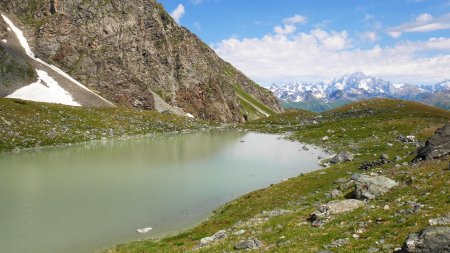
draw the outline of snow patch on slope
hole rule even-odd
[[[53,78],[49,76],[47,72],[40,70],[36,70],[38,75],[38,81],[27,86],[21,88],[12,93],[5,98],[15,98],[33,101],[40,102],[56,103],[75,106],[82,106],[73,99],[70,94],[60,87],[58,83]]]
[[[62,70],[55,66],[47,63],[36,57],[34,53],[32,51],[29,45],[27,40],[24,35],[22,31],[14,25],[14,24],[9,18],[2,14],[1,15],[2,17],[9,27],[8,30],[12,30],[16,35],[18,39],[20,44],[25,51],[25,52],[29,57],[38,62],[50,68],[56,72],[72,82],[73,83],[86,90],[100,98],[106,102],[112,105],[114,105],[113,104],[90,90],[82,84],[73,78]],[[58,86],[62,89],[56,81],[52,78],[53,82],[54,80]]]

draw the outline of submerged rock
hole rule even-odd
[[[356,195],[357,199],[374,199],[377,197],[382,195],[387,192],[392,188],[398,185],[398,183],[391,179],[381,176],[370,176],[358,174],[354,174],[351,178],[355,181]]]
[[[406,241],[402,248],[401,253],[437,253],[450,252],[450,227],[428,227],[419,233],[414,233],[409,236]]]

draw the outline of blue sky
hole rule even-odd
[[[256,81],[266,86],[274,82],[278,83],[290,81],[317,81],[334,78],[349,72],[360,71],[396,82],[423,84],[438,82],[450,77],[450,0],[323,0],[319,1],[305,0],[160,0],[164,6],[181,25],[187,27],[212,47],[221,57],[230,62]]]

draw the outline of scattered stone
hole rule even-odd
[[[324,226],[325,222],[322,220],[317,220],[315,221],[314,221],[310,224],[314,227],[315,227],[319,228]]]
[[[336,184],[343,184],[348,182],[352,180],[345,178],[340,178],[334,181]]]
[[[405,143],[416,143],[416,139],[415,136],[411,135],[404,137],[406,136],[400,135],[398,137],[397,135],[397,140],[398,140]]]
[[[241,241],[235,244],[234,248],[237,250],[249,250],[259,248],[262,244],[260,241],[254,238],[250,238],[246,240],[241,240]]]
[[[352,161],[354,157],[353,157],[352,153],[351,155],[348,151],[345,151],[341,152],[330,160],[331,163],[334,164],[350,161]]]
[[[243,229],[233,232],[233,235],[241,235],[246,233],[246,230]]]
[[[381,176],[370,176],[358,174],[354,174],[351,178],[355,181],[356,187],[356,197],[359,199],[374,199],[377,197],[382,195],[387,192],[392,188],[398,185],[398,183],[388,178]]]
[[[362,201],[354,199],[347,199],[345,200],[338,200],[332,201],[326,204],[321,206],[319,210],[327,215],[338,214],[347,212],[352,211],[364,205]]]
[[[325,136],[321,138],[322,141],[326,141],[330,139],[329,138],[328,136]]]
[[[445,217],[441,217],[430,219],[429,218],[429,223],[431,226],[435,226],[450,225],[450,216],[443,216]]]
[[[401,161],[402,159],[403,158],[397,155],[395,158],[395,161]]]
[[[276,210],[268,211],[263,211],[262,214],[264,216],[270,218],[286,214],[292,213],[292,211],[290,210],[278,209],[274,209]]]
[[[386,205],[382,208],[385,210],[389,210],[390,209],[389,205]]]
[[[204,247],[214,242],[215,241],[226,238],[227,236],[227,234],[225,230],[221,230],[217,232],[213,235],[213,236],[201,238],[200,242],[199,243],[199,247]]]
[[[215,238],[211,237],[204,237],[203,239],[202,237],[199,243],[199,247],[204,247],[215,241]]]
[[[450,123],[446,123],[442,128],[440,128],[434,133],[432,137],[427,140],[424,147],[419,149],[415,160],[426,160],[439,158],[450,154]]]
[[[335,189],[333,190],[325,195],[327,196],[325,197],[332,198],[336,198],[342,196],[342,192],[339,190],[337,189]]]
[[[385,160],[389,160],[389,156],[386,154],[381,154],[380,159]]]
[[[381,250],[379,248],[371,247],[370,247],[367,252],[369,253],[373,253],[378,252]]]
[[[334,241],[330,244],[328,245],[324,245],[325,250],[326,249],[331,248],[339,248],[344,246],[348,244],[349,243],[349,239],[347,238],[341,238],[343,239],[338,239]]]
[[[323,220],[327,218],[328,216],[352,211],[364,205],[364,202],[354,199],[347,199],[345,200],[339,200],[331,201],[324,205],[320,206],[319,210],[314,211],[310,216],[310,221],[312,221],[312,225],[315,227],[321,227],[323,224]]]
[[[373,167],[380,166],[389,163],[389,160],[381,159],[370,162],[366,161],[359,167],[359,169],[364,170],[368,170],[372,168]]]
[[[414,233],[409,236],[406,241],[401,250],[402,253],[431,253],[446,252],[450,252],[450,227],[428,227],[419,233]]]

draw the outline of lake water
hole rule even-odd
[[[326,156],[322,151],[312,148],[308,151],[301,150],[302,144],[283,140],[279,136],[232,131],[206,131],[189,134],[173,135],[78,145],[60,148],[50,148],[14,153],[0,154],[0,248],[1,252],[68,253],[92,252],[123,242],[161,236],[191,227],[207,217],[216,208],[242,194],[265,187],[289,177],[319,169],[317,155]],[[137,234],[136,229],[152,227],[152,231],[144,235]]]

